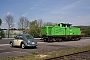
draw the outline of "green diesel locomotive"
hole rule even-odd
[[[80,28],[73,27],[72,24],[69,24],[62,23],[58,24],[58,26],[43,26],[42,29],[42,39],[45,41],[57,41],[70,40],[80,40],[81,39],[81,35]]]

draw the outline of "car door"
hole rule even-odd
[[[17,46],[18,44],[17,43],[19,39],[19,36],[16,36],[14,40],[14,45]]]
[[[20,46],[22,41],[23,41],[23,37],[21,36],[19,36],[19,39],[17,41],[17,46]]]

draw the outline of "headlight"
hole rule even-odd
[[[28,42],[29,43],[30,43],[29,39]]]
[[[32,42],[32,44],[35,44],[35,42]]]

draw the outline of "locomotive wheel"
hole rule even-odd
[[[56,41],[59,42],[59,40],[60,39],[56,38]]]
[[[63,40],[59,38],[56,39],[57,42],[61,42]]]
[[[63,41],[61,40],[63,39],[59,39],[59,42]]]
[[[54,37],[52,40],[53,42],[57,40],[55,39]]]
[[[78,39],[80,38],[74,38],[71,40],[76,41],[80,40]]]
[[[78,38],[76,38],[76,41],[81,40]]]
[[[47,39],[44,39],[44,42],[47,42]]]

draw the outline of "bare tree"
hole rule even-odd
[[[52,26],[52,22],[44,22],[44,26]]]
[[[24,20],[24,26],[25,30],[28,29],[30,24],[28,19],[26,17]]]
[[[29,25],[29,20],[25,17],[20,17],[19,21],[18,22],[18,27],[22,29],[23,30],[24,29],[28,29]]]
[[[42,19],[38,19],[38,26],[41,27],[43,26],[43,20]]]
[[[24,17],[20,17],[19,21],[18,22],[18,27],[23,29],[24,25]]]
[[[14,20],[12,15],[6,15],[5,20],[8,25],[8,39],[9,37],[9,36],[10,32],[9,34],[10,28],[12,28],[14,25]]]
[[[52,26],[58,26],[58,23],[52,23]]]

